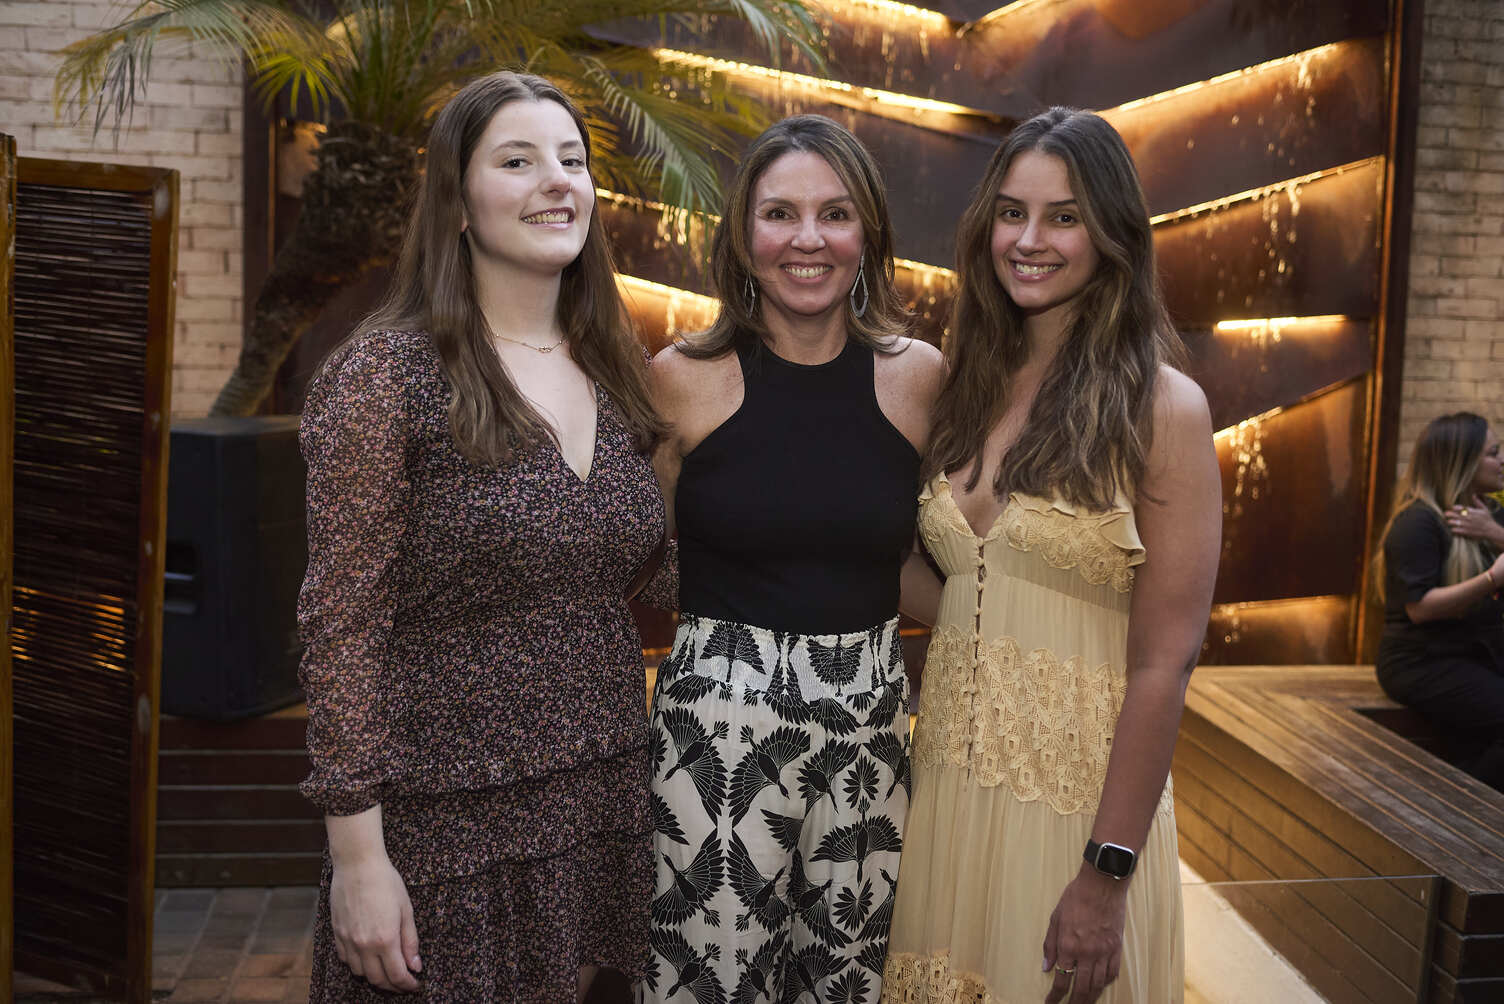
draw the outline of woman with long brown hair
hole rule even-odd
[[[581,997],[599,966],[639,979],[647,962],[647,905],[653,891],[641,644],[625,602],[664,539],[665,514],[648,455],[662,431],[648,395],[643,357],[626,320],[590,177],[590,137],[581,115],[558,88],[538,77],[502,72],[465,86],[438,114],[428,143],[427,164],[389,298],[326,362],[309,392],[301,432],[308,469],[309,564],[299,610],[312,770],[302,790],[325,811],[328,844],[315,937],[312,1000],[326,1002],[385,1000],[393,989],[443,1001],[498,1000],[556,1003]]]
[[[1137,173],[1118,133],[1095,114],[1056,107],[1018,126],[996,153],[958,229],[959,288],[946,347],[950,371],[938,404],[919,515],[919,536],[945,576],[943,584],[914,561],[905,578],[905,611],[935,624],[924,673],[914,744],[914,788],[883,988],[884,1002],[1113,1000],[1163,1004],[1183,994],[1180,899],[1174,817],[1167,777],[1185,690],[1205,629],[1219,550],[1220,485],[1207,405],[1197,385],[1172,367],[1180,348],[1158,292],[1150,227]]]
[[[1456,742],[1459,764],[1489,785],[1504,791],[1504,603],[1498,595],[1504,581],[1504,514],[1488,497],[1504,487],[1499,438],[1480,415],[1461,411],[1433,419],[1419,437],[1376,558],[1376,579],[1384,586],[1385,622],[1376,662],[1376,677],[1390,698],[1416,708]]]
[[[829,118],[803,114],[777,123],[752,143],[740,162],[712,243],[711,268],[722,309],[710,331],[659,352],[651,368],[654,394],[671,429],[655,458],[678,533],[683,611],[671,654],[659,668],[653,704],[655,849],[659,881],[652,911],[655,970],[646,987],[649,1002],[710,1001],[875,1000],[888,934],[884,900],[892,895],[908,798],[907,684],[897,622],[900,570],[913,539],[919,464],[943,364],[937,349],[906,337],[907,316],[894,282],[893,240],[882,179],[871,156],[851,133]]]

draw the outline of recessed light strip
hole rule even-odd
[[[947,31],[954,30],[955,23],[946,15],[934,10],[892,0],[824,0],[823,7],[827,10],[847,8],[869,17],[875,15],[891,19],[900,19],[920,22],[932,28]]]
[[[1239,202],[1257,200],[1331,176],[1336,176],[1383,162],[1383,156],[1376,156],[1288,179],[1266,186],[1229,195],[1171,212],[1151,217],[1150,224],[1154,226],[1207,212],[1225,209]]]
[[[1214,440],[1232,436],[1240,430],[1251,426],[1256,428],[1268,420],[1282,413],[1285,409],[1281,406],[1250,417],[1235,424],[1216,431],[1214,435]]]
[[[1249,66],[1124,103],[1100,113],[1110,119],[1114,114],[1130,111],[1171,98],[1191,93],[1201,89],[1274,69],[1286,65],[1328,56],[1335,52],[1343,43],[1328,43],[1317,47]]]
[[[882,113],[901,108],[943,114],[989,118],[995,117],[981,111],[956,104],[765,67],[757,65],[664,48],[652,49],[653,56],[663,63],[690,68],[706,69],[738,77],[761,79],[823,92],[849,101],[855,99],[869,103]]]
[[[1351,320],[1347,315],[1313,315],[1309,316],[1298,316],[1248,319],[1232,319],[1216,322],[1215,330],[1221,332],[1231,332],[1300,325],[1329,325],[1345,323]]]
[[[716,298],[688,290],[626,274],[618,274],[618,281],[629,291],[676,299],[688,307],[703,309],[709,311],[715,310],[719,302]]]
[[[980,26],[988,25],[997,20],[1048,2],[1055,2],[1055,0],[1015,0],[1015,2],[1006,4],[991,11],[967,25],[966,30],[972,30]]]

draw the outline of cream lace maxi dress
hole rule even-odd
[[[1063,503],[1014,493],[985,539],[977,539],[956,505],[944,474],[922,492],[918,531],[947,578],[925,668],[913,748],[913,799],[905,835],[882,1001],[909,1004],[1036,1004],[1046,996],[1054,975],[1041,972],[1042,949],[1051,913],[1080,866],[1102,790],[1115,723],[1124,698],[1127,623],[1134,571],[1145,555],[1126,499],[1108,513],[1088,514]],[[1183,997],[1182,919],[1173,806],[1168,782],[1130,885],[1121,973],[1100,998],[1101,1002],[1163,1004]]]

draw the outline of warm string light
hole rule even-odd
[[[1109,119],[1118,114],[1132,111],[1158,102],[1261,73],[1272,71],[1284,66],[1325,58],[1334,54],[1344,43],[1328,43],[1317,47],[1260,63],[1127,102],[1099,114]]]
[[[892,117],[896,109],[991,119],[995,116],[961,105],[755,65],[675,50],[661,48],[652,50],[653,56],[662,63],[723,73],[736,77],[759,79],[821,92],[848,102],[855,100],[870,106],[874,112]]]
[[[1327,177],[1336,176],[1383,163],[1383,156],[1375,156],[1336,167],[1325,169],[1258,188],[1236,193],[1174,211],[1150,217],[1152,227],[1196,216],[1206,212],[1219,211],[1241,202],[1262,200],[1271,196],[1288,192],[1294,197],[1300,187]]]

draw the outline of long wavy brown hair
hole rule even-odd
[[[1428,423],[1416,443],[1404,478],[1396,493],[1395,500],[1374,559],[1374,573],[1371,578],[1376,591],[1382,595],[1386,584],[1384,542],[1387,538],[1396,518],[1413,504],[1420,504],[1431,510],[1445,525],[1444,514],[1454,506],[1471,504],[1474,478],[1485,447],[1489,425],[1484,418],[1472,412],[1458,412],[1441,416]],[[1442,585],[1451,585],[1480,574],[1493,562],[1496,552],[1477,539],[1449,534],[1450,542],[1442,576]]]
[[[1006,454],[992,488],[1000,499],[1010,491],[1061,498],[1092,510],[1109,509],[1120,491],[1132,497],[1142,479],[1153,434],[1153,397],[1161,364],[1179,365],[1185,352],[1162,301],[1145,198],[1131,157],[1119,134],[1102,118],[1090,112],[1056,106],[1019,125],[996,152],[959,225],[957,237],[958,291],[953,303],[946,349],[949,372],[939,400],[923,477],[954,472],[979,459],[988,434],[1010,405],[1010,381],[1029,357],[1024,314],[1006,294],[996,274],[991,248],[998,190],[1017,155],[1038,150],[1063,160],[1087,232],[1100,257],[1097,270],[1074,300],[1064,339],[1040,386],[1019,437]],[[978,462],[966,490],[974,490],[983,465]]]
[[[452,389],[448,418],[457,451],[479,465],[496,466],[554,436],[551,429],[520,392],[499,359],[477,298],[468,241],[462,235],[464,177],[473,152],[498,109],[513,101],[554,101],[568,111],[578,127],[590,165],[591,139],[585,120],[569,98],[546,78],[504,71],[481,77],[458,92],[437,115],[429,137],[426,164],[388,295],[382,305],[356,330],[402,329],[427,331]],[[573,359],[616,403],[642,451],[650,450],[666,429],[653,409],[647,388],[644,358],[616,283],[616,271],[598,210],[592,212],[582,252],[562,272],[557,309],[558,320]]]
[[[811,152],[825,160],[850,194],[862,225],[868,301],[862,317],[855,315],[848,296],[845,311],[848,337],[859,344],[882,351],[892,351],[898,338],[908,332],[908,311],[894,281],[893,234],[885,188],[879,168],[862,143],[844,127],[824,116],[808,114],[787,118],[766,129],[745,151],[726,196],[723,214],[713,234],[710,256],[711,282],[721,302],[717,318],[706,331],[683,340],[679,349],[692,358],[715,358],[735,349],[760,345],[767,332],[761,313],[762,296],[749,305],[746,293],[749,283],[755,284],[749,244],[749,214],[753,190],[765,171],[779,158],[788,153]]]

